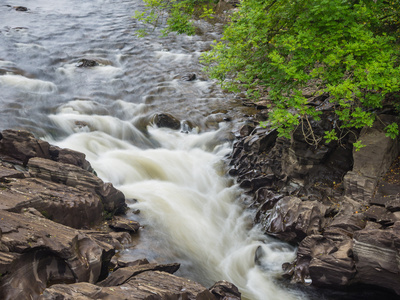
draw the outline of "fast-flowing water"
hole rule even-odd
[[[128,213],[129,217],[140,221],[143,227],[134,246],[121,252],[120,257],[128,261],[143,257],[160,262],[181,262],[180,274],[196,280],[207,286],[218,280],[227,280],[237,284],[246,299],[302,299],[306,297],[298,291],[283,287],[279,280],[282,263],[294,258],[294,248],[265,236],[257,227],[253,227],[251,213],[242,209],[243,192],[226,173],[226,167],[223,162],[231,147],[230,131],[244,113],[229,95],[224,94],[214,83],[202,77],[198,57],[219,35],[220,25],[199,24],[204,34],[192,37],[171,35],[160,39],[157,29],[144,38],[137,38],[134,31],[144,26],[131,17],[142,5],[139,0],[59,0],[25,0],[19,4],[27,7],[28,11],[17,11],[14,6],[16,2],[5,0],[0,5],[0,129],[20,128],[29,130],[53,143],[84,152],[99,176],[124,192],[133,211],[140,210],[140,214]],[[183,122],[183,131],[156,127],[150,122],[155,113],[170,113]],[[96,59],[98,66],[79,68],[80,59]],[[187,82],[181,77],[190,73],[197,73],[197,80]],[[255,262],[255,252],[260,254]]]

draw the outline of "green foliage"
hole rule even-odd
[[[375,119],[375,112],[382,107],[386,95],[400,92],[400,38],[400,1],[363,0],[243,0],[231,23],[225,30],[223,41],[215,44],[213,50],[203,56],[203,61],[210,76],[219,80],[225,88],[235,92],[245,89],[250,97],[257,98],[257,90],[268,90],[268,99],[271,103],[270,124],[277,129],[282,136],[288,136],[300,123],[302,118],[310,116],[316,119],[320,113],[312,106],[308,105],[308,100],[301,94],[305,86],[312,86],[321,93],[329,93],[331,103],[333,103],[339,127],[346,129],[372,126]],[[388,136],[394,137],[398,135],[398,124],[390,124],[386,129]],[[325,139],[329,142],[337,139],[336,130],[325,132]],[[355,144],[358,150],[362,144]]]
[[[134,17],[135,18],[146,23],[153,25],[153,29],[165,22],[167,26],[162,30],[163,36],[171,32],[176,32],[179,34],[195,35],[195,27],[192,19],[195,17],[206,19],[212,19],[214,11],[213,0],[144,0],[146,9],[142,12],[136,11]],[[136,33],[140,36],[146,35],[146,30],[141,29]]]

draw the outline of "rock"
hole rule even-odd
[[[109,275],[106,279],[96,284],[103,287],[112,286],[116,286],[121,285],[129,280],[135,276],[141,273],[148,271],[161,271],[166,272],[172,274],[176,272],[181,265],[176,263],[172,264],[159,264],[154,263],[150,264],[138,264],[131,266],[120,268],[114,272]]]
[[[42,296],[38,299],[44,300],[57,299],[83,299],[118,299],[147,300],[151,299],[170,300],[188,299],[193,300],[215,300],[216,298],[213,294],[204,287],[199,284],[189,280],[181,278],[165,272],[155,271],[146,271],[136,275],[116,286],[98,286],[86,283],[77,283],[69,285],[63,284],[54,285],[44,291]]]
[[[82,191],[100,195],[105,210],[112,213],[119,212],[124,212],[126,208],[125,199],[124,195],[119,191],[115,189],[111,183],[105,183],[99,178],[92,173],[74,165],[66,164],[36,157],[31,159],[30,158],[28,165],[30,174],[34,177],[40,178],[44,180],[63,184],[70,187],[74,187]]]
[[[362,130],[358,139],[366,146],[357,151],[353,150],[353,159],[354,161],[353,170],[347,174],[344,179],[346,194],[356,200],[362,203],[368,203],[375,191],[378,181],[387,171],[392,163],[399,154],[399,144],[397,139],[394,140],[386,136],[384,130],[385,125],[381,124],[388,124],[398,120],[392,116],[379,115],[380,120],[375,122],[372,128],[367,127]]]
[[[97,61],[88,59],[81,59],[76,65],[76,67],[83,68],[94,67],[99,65],[99,63]]]
[[[80,167],[85,170],[93,173],[94,171],[90,164],[86,159],[86,155],[83,153],[79,152],[69,149],[63,149],[56,146],[50,145],[49,151],[51,156],[51,159],[55,161],[63,163],[70,164]]]
[[[179,264],[172,264],[164,265],[143,263],[139,261],[139,264],[121,268],[112,273],[107,279],[95,285],[86,283],[64,284],[57,284],[47,288],[39,299],[142,299],[163,299],[167,300],[176,299],[210,300],[223,299],[237,299],[237,288],[229,283],[217,283],[214,288],[218,297],[214,296],[209,290],[195,282],[172,275],[179,268]],[[221,298],[220,293],[224,297],[230,297],[231,295],[235,298]]]
[[[356,232],[354,236],[354,248],[353,246],[354,255],[357,271],[356,279],[361,283],[374,285],[386,288],[392,290],[400,296],[400,265],[398,257],[399,257],[400,241],[400,222],[396,222],[393,227],[385,230],[379,229],[364,229]]]
[[[295,197],[285,197],[278,201],[274,208],[262,217],[260,223],[268,234],[275,236],[282,240],[289,242],[299,242],[308,235],[320,233],[323,226],[324,218],[326,207],[317,201],[303,201]]]
[[[28,11],[28,8],[27,7],[19,6],[15,6],[13,7],[16,11],[20,11],[24,12]]]
[[[115,253],[114,247],[106,243],[98,243],[88,235],[84,233],[31,214],[17,214],[0,210],[1,250],[7,252],[0,254],[1,259],[0,268],[3,274],[0,285],[0,299],[35,299],[49,284],[57,282],[68,282],[85,281],[95,283],[108,268],[107,263]]]
[[[33,157],[50,158],[49,150],[50,146],[47,142],[40,140],[34,138],[33,134],[26,131],[5,130],[0,133],[0,158],[1,160],[9,162],[26,166],[29,159]]]
[[[274,144],[278,134],[276,130],[270,130],[262,128],[260,129],[255,129],[257,130],[256,134],[251,135],[247,137],[244,141],[243,149],[246,151],[257,153],[268,151]]]
[[[136,233],[139,229],[140,228],[140,224],[138,222],[120,217],[115,216],[109,225],[110,228],[117,231],[127,231],[132,233]]]
[[[6,184],[3,184],[0,196],[0,209],[3,209],[14,212],[19,212],[23,209],[30,208],[34,208],[47,218],[64,225],[76,228],[83,228],[93,226],[99,224],[103,219],[103,206],[101,197],[90,191],[81,189],[74,187],[37,178],[27,178],[25,179],[15,179]]]
[[[183,76],[182,75],[182,80],[187,81],[192,81],[196,79],[196,74],[192,73],[191,74],[187,74]]]
[[[347,286],[355,276],[356,270],[352,254],[352,239],[346,237],[342,237],[335,241],[328,239],[321,235],[311,235],[303,239],[299,246],[296,260],[292,263],[283,264],[285,275],[290,277],[293,282],[299,282],[307,284],[312,284],[316,286],[335,287]]]
[[[156,114],[153,118],[152,122],[156,125],[161,128],[163,127],[172,129],[177,130],[179,130],[181,126],[181,125],[180,121],[171,115],[166,113],[162,113],[160,114]]]
[[[236,286],[226,281],[217,281],[210,289],[211,293],[216,296],[217,299],[224,300],[240,300],[241,298],[241,294]]]

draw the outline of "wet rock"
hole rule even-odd
[[[323,226],[324,218],[326,207],[317,201],[303,201],[295,197],[285,197],[277,202],[273,209],[260,218],[261,220],[261,224],[267,233],[287,242],[299,242],[308,235],[320,233]]]
[[[196,74],[192,73],[191,74],[187,74],[183,76],[182,77],[181,79],[185,81],[192,81],[196,80]]]
[[[217,281],[210,289],[211,293],[216,296],[217,299],[224,300],[240,300],[241,298],[241,294],[236,286],[226,281]]]
[[[94,67],[99,65],[99,63],[97,61],[88,59],[81,59],[76,65],[76,67],[83,68]]]
[[[163,127],[172,129],[177,130],[181,129],[181,125],[180,121],[173,116],[169,114],[165,113],[160,113],[162,114],[157,114],[153,117],[153,121],[152,122],[156,125],[161,128]]]
[[[27,7],[19,6],[14,6],[13,8],[17,11],[25,12],[29,10],[28,9]]]
[[[140,225],[138,222],[120,217],[115,216],[109,225],[110,228],[117,231],[125,231],[133,233],[135,233],[139,230],[140,226]]]
[[[84,233],[31,214],[17,214],[0,210],[0,229],[1,235],[0,239],[1,251],[7,251],[0,256],[5,258],[0,263],[3,276],[0,285],[0,299],[34,299],[50,284],[56,282],[67,282],[86,281],[92,283],[96,282],[102,273],[108,267],[105,262],[109,261],[114,254],[114,248],[106,243],[98,243],[88,235]]]
[[[400,264],[398,259],[400,246],[400,222],[396,222],[393,227],[385,230],[379,229],[364,229],[356,232],[354,236],[354,246],[353,250],[357,269],[357,280],[362,283],[375,285],[389,289],[394,291],[400,295],[400,288],[399,284],[400,278]]]

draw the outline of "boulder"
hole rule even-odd
[[[397,139],[391,139],[385,135],[384,127],[388,124],[398,121],[395,117],[386,115],[379,115],[380,120],[375,122],[372,127],[364,127],[360,134],[359,140],[366,146],[357,151],[353,150],[353,157],[354,163],[352,171],[348,172],[344,178],[344,182],[346,194],[353,199],[362,203],[368,203],[371,199],[377,186],[379,180],[388,170],[390,166],[399,153],[399,143]]]
[[[296,197],[291,197],[287,196],[278,201],[274,208],[267,212],[264,216],[260,217],[261,224],[266,232],[267,233],[287,242],[299,242],[308,235],[320,233],[323,226],[326,207],[317,201],[303,201]]]
[[[140,226],[140,225],[138,222],[120,217],[115,216],[109,225],[109,227],[116,231],[125,231],[133,233],[135,233],[139,230]]]
[[[400,264],[399,260],[400,250],[400,223],[398,220],[392,227],[385,230],[374,228],[368,228],[358,231],[354,234],[354,245],[353,249],[355,262],[357,270],[357,274],[356,278],[360,283],[375,285],[392,290],[400,296]]]
[[[89,59],[81,59],[76,65],[76,67],[83,68],[94,67],[99,65],[99,63],[97,61]]]
[[[217,299],[226,300],[240,300],[241,298],[241,294],[236,286],[226,281],[217,281],[210,289],[211,293],[216,296]]]
[[[81,228],[90,227],[99,224],[103,219],[103,206],[101,197],[90,191],[79,189],[78,187],[68,186],[39,178],[12,179],[6,184],[2,184],[2,190],[0,196],[0,209],[7,210],[13,212],[19,212],[24,209],[34,208],[47,218],[61,224],[75,228]]]
[[[0,135],[0,159],[4,161],[22,165],[26,166],[29,159],[33,157],[50,158],[50,151],[49,153],[50,146],[48,142],[36,139],[30,132],[19,130],[3,130]]]
[[[177,130],[179,130],[181,126],[181,125],[180,121],[173,116],[169,114],[165,113],[159,113],[161,114],[156,114],[153,118],[152,122],[156,125],[161,128],[163,127],[172,129]]]
[[[100,196],[105,210],[109,212],[124,212],[126,208],[125,199],[124,195],[119,190],[115,189],[111,183],[105,183],[99,178],[92,173],[74,165],[67,164],[53,161],[52,160],[35,157],[29,160],[28,166],[30,174],[34,177],[53,182],[62,184],[71,187]]]
[[[71,282],[86,281],[92,283],[96,282],[102,275],[108,272],[108,263],[115,252],[114,247],[106,242],[99,243],[89,235],[82,232],[34,215],[30,213],[20,214],[0,210],[1,254],[0,267],[2,275],[0,286],[0,299],[37,299],[38,295],[50,284],[58,282]]]

